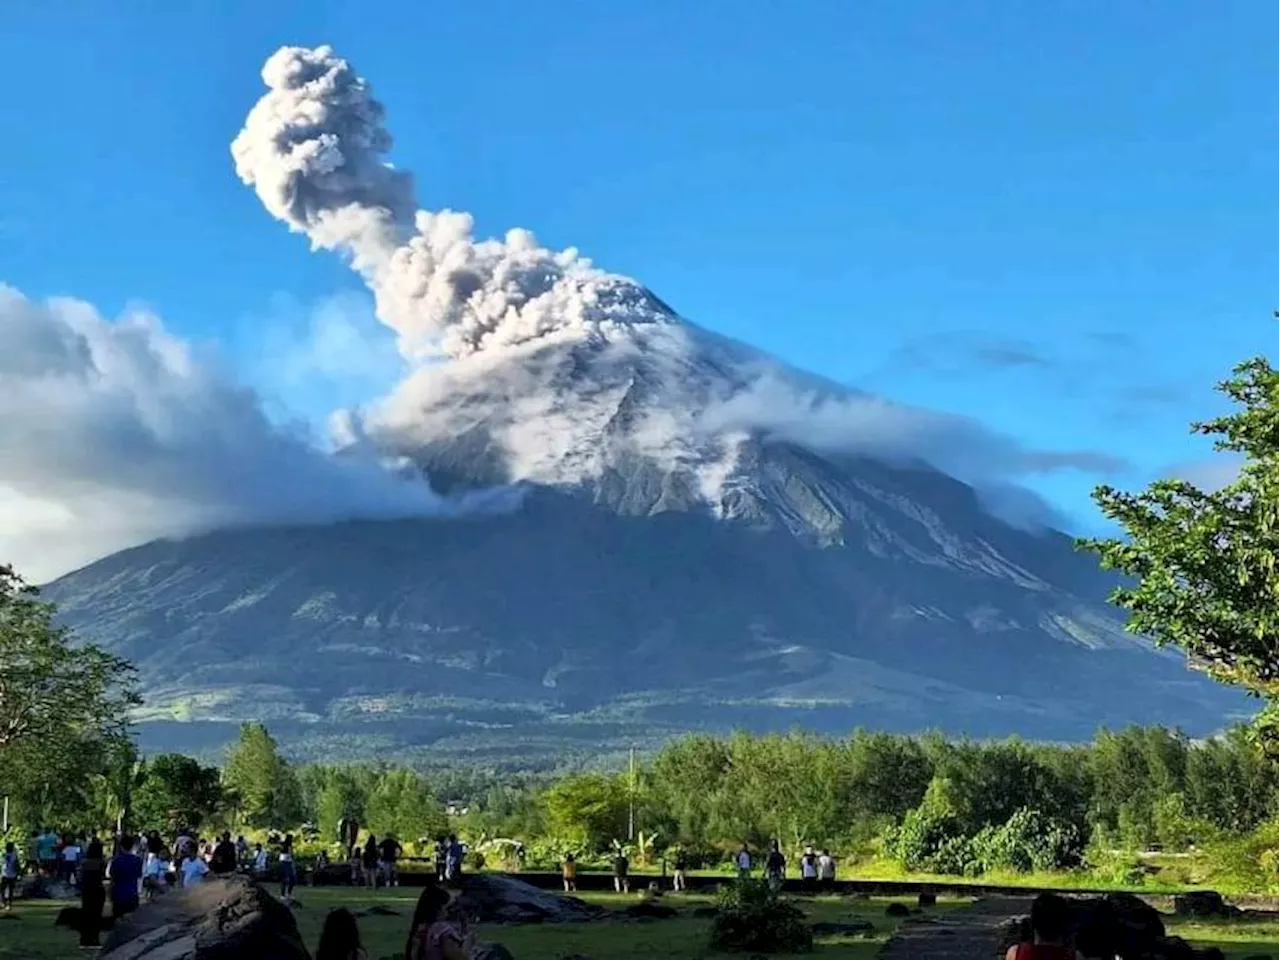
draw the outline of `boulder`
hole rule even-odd
[[[937,903],[937,898],[935,893],[931,892],[919,892],[917,900],[918,906],[922,908],[934,907]]]
[[[299,935],[293,913],[247,876],[232,875],[203,881],[197,886],[175,890],[143,906],[119,922],[107,938],[98,960],[288,960],[311,960]]]
[[[80,893],[73,885],[62,881],[41,876],[33,876],[20,879],[15,888],[15,898],[24,899],[79,899]]]
[[[481,923],[506,923],[581,922],[599,919],[605,911],[582,900],[540,889],[517,879],[497,874],[478,874],[464,877],[457,905],[466,915]]]
[[[514,960],[513,954],[504,946],[499,943],[477,943],[473,948],[469,956],[469,960]]]
[[[1175,915],[1181,917],[1207,918],[1222,917],[1234,917],[1242,913],[1238,908],[1226,903],[1218,892],[1205,890],[1176,895],[1173,899]]]
[[[904,904],[895,902],[889,904],[885,909],[885,915],[893,917],[905,917],[910,916],[911,910]]]

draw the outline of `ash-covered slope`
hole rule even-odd
[[[118,554],[57,581],[47,591],[72,626],[138,663],[146,680],[150,719],[221,722],[144,725],[146,741],[187,747],[231,736],[235,719],[266,716],[295,747],[318,756],[357,752],[379,743],[441,759],[462,752],[523,758],[645,739],[686,728],[802,725],[835,732],[857,725],[1062,738],[1086,737],[1100,724],[1161,721],[1202,732],[1219,726],[1236,701],[1170,655],[1158,654],[1123,633],[1112,613],[1098,602],[1106,587],[1096,569],[1057,533],[1023,533],[990,517],[966,487],[932,470],[892,467],[866,458],[835,463],[793,446],[760,444],[744,460],[742,501],[758,505],[754,517],[728,521],[694,510],[628,516],[565,489],[535,488],[515,514],[445,520],[366,522],[320,527],[225,532],[180,542],[156,542]]]

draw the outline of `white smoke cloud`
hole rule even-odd
[[[633,280],[598,270],[575,250],[549,252],[525,230],[511,230],[503,240],[475,240],[469,214],[417,210],[411,176],[386,162],[392,140],[370,86],[329,47],[280,49],[261,72],[268,91],[252,109],[232,148],[238,174],[258,195],[269,212],[319,247],[344,255],[371,287],[380,319],[396,332],[411,373],[387,397],[348,419],[367,444],[403,453],[467,434],[504,465],[505,479],[564,484],[591,482],[633,457],[692,474],[713,506],[732,476],[738,443],[760,433],[822,449],[921,460],[992,489],[1014,478],[1060,469],[1107,471],[1123,466],[1119,459],[1091,453],[1031,451],[964,418],[911,408],[821,382],[680,320],[669,308]]]
[[[621,327],[673,320],[667,309],[629,279],[603,273],[572,249],[549,252],[527,230],[510,230],[503,240],[475,241],[471,215],[447,210],[436,213],[416,209],[411,176],[393,168],[384,160],[393,140],[383,125],[384,111],[365,82],[329,47],[283,47],[268,60],[261,73],[269,91],[252,109],[231,148],[239,177],[255,189],[267,210],[294,231],[308,235],[314,247],[344,253],[374,291],[380,318],[398,333],[405,356],[420,359],[442,353],[454,357],[564,335],[604,334]]]
[[[110,322],[85,302],[67,299],[35,302],[0,284],[0,560],[12,563],[29,578],[41,581],[121,548],[161,536],[176,536],[234,524],[262,522],[318,522],[352,516],[398,516],[440,512],[443,502],[423,483],[403,483],[368,461],[338,460],[318,449],[303,428],[275,426],[264,413],[257,395],[219,376],[212,366],[200,363],[186,344],[166,333],[157,317],[138,309]]]

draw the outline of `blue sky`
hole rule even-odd
[[[279,405],[314,415],[377,390],[382,353],[352,351],[353,376],[290,374],[271,353],[335,295],[358,316],[365,301],[357,278],[272,220],[236,177],[227,147],[261,90],[261,62],[281,44],[331,43],[372,81],[396,137],[395,162],[414,171],[423,204],[472,211],[482,234],[525,225],[550,246],[577,246],[604,267],[639,278],[689,318],[831,377],[906,401],[972,416],[1035,447],[1101,450],[1127,457],[1134,469],[1111,480],[1129,486],[1208,453],[1185,425],[1218,409],[1210,388],[1239,358],[1276,349],[1275,6],[1258,2],[718,2],[270,3],[204,0],[179,4],[70,2],[8,4],[0,15],[0,56],[10,78],[0,108],[0,279],[35,297],[73,294],[112,314],[140,299],[156,309],[175,333],[211,345]],[[1063,474],[1034,483],[1084,528],[1094,476]]]

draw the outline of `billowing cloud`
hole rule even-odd
[[[364,79],[330,47],[280,49],[261,72],[267,88],[231,147],[238,175],[257,192],[268,212],[321,248],[342,254],[366,281],[375,299],[378,317],[396,333],[410,373],[386,396],[341,421],[367,445],[406,455],[459,438],[499,462],[503,479],[587,485],[637,457],[693,475],[713,507],[734,469],[737,447],[746,437],[763,434],[820,449],[926,461],[985,488],[997,489],[1028,475],[1066,469],[1109,472],[1124,468],[1122,460],[1097,453],[1030,450],[965,418],[900,405],[818,380],[689,324],[634,280],[599,270],[575,250],[547,251],[525,230],[510,230],[502,240],[476,240],[467,213],[418,210],[411,176],[387,162],[392,143],[383,108]],[[1034,367],[1048,363],[1027,345],[981,343],[973,349],[986,365]]]
[[[391,516],[438,512],[442,503],[425,484],[399,481],[373,462],[336,459],[318,448],[304,428],[274,425],[264,413],[257,395],[222,377],[165,330],[157,317],[137,309],[111,322],[86,303],[65,298],[36,303],[10,287],[0,289],[0,557],[37,581],[131,544],[166,535],[180,535],[225,525],[262,522],[313,522],[352,516]]]

